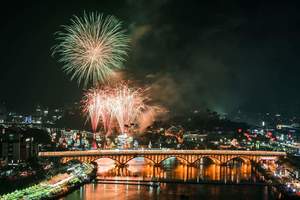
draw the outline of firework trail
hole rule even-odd
[[[99,108],[100,107],[102,102],[100,102],[99,96],[96,90],[91,89],[87,94],[86,92],[85,100],[87,105],[88,106],[84,107],[84,112],[89,114],[91,122],[92,129],[95,133],[98,127],[99,120],[99,116],[101,115]]]
[[[117,120],[120,129],[122,133],[126,133],[126,128],[132,125],[137,123],[137,120],[146,109],[147,111],[147,106],[145,103],[145,98],[143,95],[143,89],[139,88],[138,89],[130,88],[125,84],[121,84],[121,85],[114,89],[114,93],[111,100],[112,112],[115,117]]]
[[[86,87],[90,82],[94,85],[107,81],[110,76],[117,70],[122,68],[122,64],[125,59],[124,58],[127,54],[129,40],[124,30],[121,29],[121,22],[113,16],[109,16],[105,17],[101,14],[97,13],[91,13],[87,14],[85,12],[82,18],[75,16],[71,19],[71,24],[69,25],[63,26],[63,31],[57,32],[57,37],[56,39],[58,43],[53,48],[53,55],[56,54],[60,56],[59,61],[64,64],[63,69],[68,74],[72,74],[70,80],[77,79],[78,84],[83,83]]]
[[[123,83],[113,87],[109,86],[98,88],[90,89],[85,95],[83,101],[84,112],[87,114],[91,121],[92,125],[93,131],[96,131],[100,121],[106,133],[106,134],[110,134],[113,128],[117,128],[121,133],[126,133],[129,126],[146,126],[141,123],[144,123],[147,117],[147,124],[149,124],[149,118],[155,115],[152,113],[160,107],[155,106],[147,105],[148,98],[145,94],[145,89],[139,88],[130,88],[127,84]]]
[[[84,106],[82,111],[88,115],[91,122],[91,124],[93,132],[96,132],[99,124],[99,120],[101,119],[102,120],[103,128],[107,131],[108,131],[110,127],[111,113],[109,102],[109,95],[108,90],[102,90],[95,88],[93,88],[87,91],[85,95],[83,101]]]

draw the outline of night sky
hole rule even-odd
[[[27,0],[23,3],[1,6],[1,18],[0,101],[5,103],[9,108],[19,111],[27,111],[37,104],[53,107],[60,106],[80,100],[82,93],[82,87],[77,85],[76,81],[70,81],[68,76],[61,71],[62,64],[57,62],[57,58],[51,56],[51,48],[55,43],[55,32],[61,30],[61,25],[68,24],[72,15],[82,15],[84,11],[96,11],[114,15],[124,22],[124,26],[130,35],[132,41],[128,60],[125,64],[127,77],[151,85],[153,89],[153,99],[159,101],[170,109],[181,110],[196,108],[210,108],[220,112],[230,112],[239,109],[256,112],[266,111],[277,112],[284,110],[291,112],[298,112],[300,103],[300,86],[298,77],[300,73],[300,61],[299,57],[300,49],[300,1],[234,1],[226,0],[207,3],[203,1],[139,0],[115,1],[111,0],[99,1],[64,1],[39,1],[35,3]]]

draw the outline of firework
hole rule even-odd
[[[84,111],[86,114],[87,112],[90,117],[92,129],[95,133],[98,127],[99,118],[101,114],[99,108],[101,105],[100,101],[99,96],[96,90],[91,89],[85,96],[86,100],[85,99],[87,106],[83,109],[85,109]]]
[[[116,88],[115,87],[111,100],[112,112],[116,119],[118,123],[120,129],[123,134],[127,131],[126,129],[133,125],[137,123],[138,119],[145,110],[147,110],[147,106],[145,103],[145,97],[143,94],[143,89],[139,88],[137,89],[133,88],[129,88],[126,84],[123,84]]]
[[[99,124],[99,120],[101,119],[102,121],[103,127],[106,131],[109,129],[110,125],[110,117],[111,113],[109,103],[109,95],[108,90],[102,90],[94,88],[92,89],[91,89],[85,94],[83,102],[84,104],[84,110],[82,111],[88,115],[91,122],[92,129],[95,133],[97,129]]]
[[[126,133],[130,127],[134,126],[138,126],[143,127],[145,122],[149,123],[149,119],[154,117],[154,112],[159,107],[155,106],[147,105],[148,98],[145,94],[145,89],[139,88],[131,88],[126,84],[123,83],[113,87],[107,86],[99,88],[95,88],[88,91],[85,96],[83,102],[84,107],[84,111],[90,119],[92,124],[93,131],[96,131],[100,121],[106,133],[106,134],[110,134],[113,128],[118,129],[122,133]]]
[[[59,61],[64,64],[63,69],[67,74],[71,74],[71,80],[76,79],[79,84],[83,83],[85,87],[90,81],[93,85],[97,85],[100,82],[105,82],[117,70],[121,68],[127,52],[129,40],[124,30],[121,29],[121,22],[113,16],[109,16],[105,17],[101,14],[97,13],[93,13],[87,14],[85,12],[82,18],[75,16],[73,18],[70,25],[63,26],[63,31],[57,33],[57,38],[58,43],[53,48],[53,55],[56,54],[60,56]]]

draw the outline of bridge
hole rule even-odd
[[[264,161],[276,161],[278,158],[287,156],[285,152],[265,151],[251,151],[229,150],[88,150],[84,151],[71,151],[49,152],[40,152],[38,157],[49,158],[58,158],[62,163],[66,163],[72,160],[77,160],[81,162],[86,162],[90,163],[102,158],[109,158],[115,161],[118,166],[125,166],[131,160],[138,157],[142,157],[152,162],[155,166],[159,166],[163,161],[169,158],[174,157],[179,160],[188,165],[193,165],[204,158],[208,158],[216,164],[221,165],[225,165],[229,162],[238,159],[245,163],[249,163],[251,162],[258,163]]]

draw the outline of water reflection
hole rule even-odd
[[[246,199],[251,200],[258,200],[275,199],[268,190],[267,186],[247,185],[223,185],[201,184],[175,184],[165,183],[158,187],[151,187],[140,185],[105,184],[91,183],[83,186],[78,190],[71,193],[66,197],[61,199],[68,200],[77,200],[81,199],[86,200],[132,200],[141,199],[145,200],[158,199],[163,200],[172,199],[176,200],[189,199],[189,200],[196,199],[220,199],[225,200],[232,199],[239,200],[237,199],[244,200]]]
[[[97,161],[98,165],[98,169],[97,176],[98,182],[87,184],[62,199],[68,200],[75,200],[79,199],[90,200],[94,200],[98,199],[105,200],[112,200],[159,199],[238,199],[253,199],[257,200],[262,199],[276,199],[270,191],[268,187],[263,185],[254,185],[250,183],[260,182],[260,179],[252,165],[234,161],[228,166],[220,166],[206,160],[202,160],[195,166],[188,166],[173,158],[168,159],[163,162],[161,167],[156,167],[150,162],[142,158],[137,158],[130,161],[127,167],[123,168],[115,167],[116,163],[109,159],[101,159]],[[158,186],[154,186],[148,183],[154,180],[162,181]],[[202,183],[214,183],[212,184],[181,184],[181,182]]]
[[[181,162],[175,158],[168,159],[162,163],[161,167],[156,167],[152,165],[152,163],[143,158],[137,158],[128,162],[128,166],[123,168],[115,167],[115,162],[109,159],[97,161],[98,165],[97,179],[101,181],[108,180],[128,180],[151,181],[155,180],[160,181],[198,182],[207,182],[230,183],[255,183],[259,181],[259,177],[253,167],[249,163],[247,164],[240,161],[233,161],[226,166],[222,166],[206,161],[202,161],[193,166],[189,166]]]

